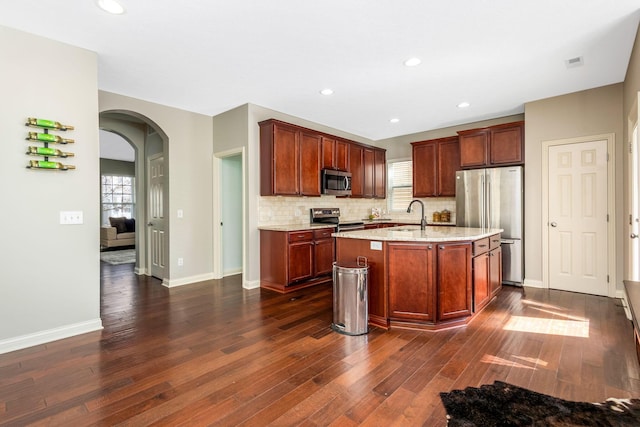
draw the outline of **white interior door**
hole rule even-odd
[[[640,156],[638,140],[638,128],[636,124],[633,130],[629,156],[630,160],[629,186],[630,192],[630,210],[628,227],[629,239],[629,280],[640,281],[640,236],[640,198]]]
[[[155,277],[161,279],[165,279],[166,259],[166,239],[164,210],[163,206],[164,202],[164,157],[161,155],[150,158],[149,165],[149,188],[148,219],[147,223],[149,232],[150,274]]]
[[[549,175],[548,180],[548,193],[549,197],[548,210],[548,242],[549,288],[608,296],[608,258],[607,213],[608,201],[607,140],[594,141],[550,146],[548,154]]]

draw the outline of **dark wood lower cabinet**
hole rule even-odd
[[[502,252],[501,247],[497,247],[489,252],[489,277],[491,297],[495,296],[502,288]]]
[[[331,275],[334,258],[334,241],[331,235],[333,228],[312,230],[302,230],[293,232],[266,230],[260,230],[260,259],[261,287],[281,292],[288,292],[298,289],[332,281]]]
[[[489,277],[490,265],[489,253],[484,253],[473,258],[473,284],[474,288],[473,297],[473,308],[474,312],[480,311],[483,307],[487,305],[491,298],[490,281]]]
[[[388,274],[390,286],[389,293],[389,302],[390,316],[392,320],[407,320],[432,321],[436,319],[435,310],[436,301],[434,289],[435,276],[434,265],[434,244],[414,244],[388,243]]]
[[[471,243],[448,243],[446,244],[438,244],[437,259],[438,301],[438,320],[443,321],[456,319],[471,316],[472,312],[472,288]]]

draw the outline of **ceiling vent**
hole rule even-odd
[[[578,56],[580,57],[576,57],[565,60],[565,64],[567,68],[572,68],[579,67],[583,65],[584,65],[584,60],[582,56]]]

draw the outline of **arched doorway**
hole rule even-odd
[[[117,110],[100,113],[99,128],[103,131],[114,133],[126,140],[134,148],[135,154],[135,193],[137,194],[135,206],[136,229],[135,234],[136,262],[135,273],[153,276],[165,281],[168,277],[167,265],[169,247],[168,234],[168,224],[163,221],[167,208],[168,198],[164,197],[165,189],[164,180],[168,180],[165,166],[168,137],[155,123],[146,117],[134,112]]]

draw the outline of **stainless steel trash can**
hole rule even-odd
[[[362,335],[368,333],[368,272],[369,268],[366,257],[358,257],[357,262],[352,265],[339,265],[333,262],[333,318],[332,329],[340,333],[348,335]]]

